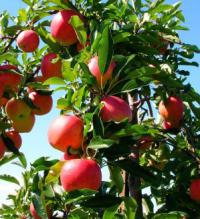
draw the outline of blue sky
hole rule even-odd
[[[53,149],[47,142],[47,131],[50,121],[58,115],[59,111],[55,109],[56,100],[59,94],[54,95],[54,108],[48,115],[37,117],[35,125],[31,133],[23,134],[23,145],[21,150],[26,156],[28,161],[31,162],[37,158],[41,156],[49,156],[52,158],[61,158],[62,153]],[[200,30],[199,26],[200,16],[199,10],[200,8],[200,0],[183,0],[182,9],[186,19],[185,25],[190,28],[190,31],[179,32],[183,41],[189,43],[198,45],[200,48]],[[12,15],[16,15],[18,9],[23,7],[24,5],[21,0],[8,1],[6,0],[1,0],[0,7],[0,13],[4,10],[8,10]],[[200,92],[200,72],[199,68],[193,68],[193,67],[188,69],[191,71],[191,75],[189,78],[189,82]],[[10,174],[18,177],[20,173],[20,169],[12,164],[8,164],[0,168],[0,174]],[[7,184],[1,181],[0,182],[0,204],[5,201],[5,195],[9,192],[13,190],[13,186]],[[200,62],[200,55],[195,56],[195,61]],[[178,1],[172,0],[166,1],[170,3],[174,3]]]

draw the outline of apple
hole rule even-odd
[[[8,99],[4,97],[1,97],[0,100],[0,107],[2,107],[6,105],[8,101]]]
[[[38,48],[39,44],[39,37],[37,33],[35,31],[31,30],[25,30],[23,31],[18,35],[17,40],[17,44],[22,51],[27,52],[33,52]]]
[[[82,19],[81,15],[75,11],[67,9],[66,10],[62,10],[56,14],[55,15],[52,20],[50,30],[51,28],[51,34],[54,39],[61,44],[67,46],[75,44],[78,41],[77,36],[73,27],[70,23],[69,23],[72,16],[78,16]]]
[[[81,189],[85,189],[98,190],[101,185],[101,180],[102,176],[101,174],[101,170],[98,164],[94,160],[90,159],[75,159],[71,160],[68,160],[63,166],[61,170],[60,175],[61,185],[63,186],[64,190],[68,192]]]
[[[158,38],[158,43],[157,44],[153,44],[153,48],[157,49],[161,55],[164,55],[165,54],[167,50],[169,45],[169,41],[165,39],[164,39],[161,37]]]
[[[112,74],[112,73],[116,65],[114,61],[111,61],[111,63],[107,71],[103,74],[101,74],[101,72],[99,68],[98,61],[98,56],[93,57],[90,61],[89,60],[88,67],[91,73],[96,79],[97,83],[99,87],[103,88],[106,83],[110,78],[111,80]]]
[[[6,151],[6,147],[4,143],[2,138],[0,138],[0,159],[3,158],[4,155]]]
[[[49,127],[48,132],[48,140],[51,145],[55,148],[64,152],[68,151],[68,147],[70,147],[73,149],[77,149],[82,145],[83,139],[83,131],[84,125],[82,120],[78,117],[74,115],[61,115],[52,122]]]
[[[105,122],[113,121],[116,122],[121,122],[126,119],[128,119],[130,122],[132,119],[132,112],[130,106],[122,99],[118,97],[114,96],[108,96],[104,98],[103,98],[101,102],[102,104],[103,102],[103,106],[100,112],[101,119]]]
[[[34,206],[32,202],[30,205],[30,213],[34,219],[42,219],[38,214],[36,211]]]
[[[166,101],[166,102],[161,101],[159,104],[158,109],[160,114],[164,120],[170,124],[174,127],[178,126],[180,122],[180,121],[183,117],[184,107],[184,105],[182,101],[179,97],[174,96],[170,96]],[[165,125],[167,125],[166,123]]]
[[[13,128],[18,132],[28,132],[32,129],[35,122],[35,117],[33,113],[32,115],[31,109],[23,100],[19,99],[11,98],[7,103],[5,107],[5,110],[8,117],[12,122]]]
[[[29,116],[23,118],[19,118],[12,120],[12,125],[15,131],[22,133],[29,132],[31,131],[35,123],[35,116],[32,112]]]
[[[19,149],[21,147],[22,143],[22,139],[19,133],[13,130],[12,130],[5,132],[5,136],[9,138],[13,143],[15,147]]]
[[[54,64],[53,60],[58,58],[58,55],[54,53],[50,53],[46,55],[45,55],[42,60],[41,67],[42,74],[45,79],[47,79],[51,77],[62,77],[62,62],[59,58]]]
[[[70,154],[70,153],[66,151],[63,155],[60,160],[63,161],[71,160],[72,159],[76,159],[80,158],[80,155],[78,154]]]
[[[1,91],[3,87],[3,91],[10,92],[17,92],[18,90],[18,88],[21,82],[21,75],[17,73],[14,73],[18,71],[18,68],[16,66],[7,64],[9,65],[4,65],[0,66],[0,77]]]
[[[145,136],[144,136],[140,138],[138,144],[139,142],[139,149],[142,150],[148,149],[151,145],[153,141],[153,138],[149,135]]]
[[[39,109],[32,109],[32,112],[37,115],[43,115],[48,113],[52,109],[53,101],[52,97],[49,95],[42,95],[37,92],[34,91],[34,92],[29,93],[29,97],[34,105],[35,106]]]
[[[189,193],[192,200],[199,201],[200,201],[200,179],[196,179],[192,180],[190,187]]]

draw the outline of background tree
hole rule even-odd
[[[57,99],[57,106],[61,111],[61,115],[51,123],[48,132],[49,143],[57,149],[66,153],[60,161],[42,157],[33,163],[30,170],[24,170],[24,183],[15,196],[8,196],[14,203],[9,206],[4,205],[0,212],[2,218],[29,218],[31,213],[34,218],[137,218],[198,218],[200,214],[198,209],[200,197],[199,180],[199,111],[200,95],[185,81],[190,73],[183,66],[199,66],[196,62],[192,61],[194,54],[200,52],[196,46],[182,42],[177,31],[188,29],[181,25],[185,18],[179,8],[181,3],[170,5],[161,0],[153,1],[97,1],[33,0],[24,0],[28,9],[20,9],[18,17],[12,17],[5,11],[1,16],[0,79],[2,87],[1,96],[1,138],[0,145],[1,165],[18,157],[23,168],[27,167],[25,156],[19,152],[15,139],[7,133],[14,128],[18,132],[28,132],[33,128],[35,115],[41,115],[50,111],[52,104],[51,93],[63,90],[66,96]],[[108,166],[111,182],[101,182],[100,166]],[[8,175],[2,175],[0,178],[19,185],[18,180]],[[149,188],[150,195],[142,195],[141,189]],[[160,117],[158,122],[155,116],[156,110],[153,103],[157,106]],[[154,212],[154,202],[160,207]],[[6,149],[13,153],[5,153]]]

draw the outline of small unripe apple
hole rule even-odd
[[[85,189],[98,190],[101,185],[101,180],[102,176],[101,174],[101,170],[98,164],[94,160],[90,159],[74,159],[66,162],[63,166],[61,170],[60,177],[62,187],[63,185],[64,190],[68,192],[81,189]]]
[[[48,140],[51,145],[55,148],[64,152],[66,152],[69,146],[73,149],[77,149],[82,145],[83,139],[83,127],[84,129],[83,121],[78,117],[74,115],[61,115],[52,122],[49,127],[48,132]]]
[[[56,14],[55,15],[52,20],[51,25],[51,34],[54,39],[61,44],[64,45],[68,46],[74,44],[78,41],[75,31],[73,27],[69,22],[72,16],[79,16],[81,19],[81,15],[75,11],[67,9],[66,10],[62,10]]]
[[[54,64],[53,60],[58,58],[57,54],[53,53],[48,53],[50,54],[45,55],[42,60],[41,67],[42,74],[45,79],[47,79],[51,77],[62,77],[62,62],[59,58]]]
[[[166,101],[166,102],[161,101],[159,104],[158,109],[160,114],[164,120],[168,122],[174,127],[174,126],[178,126],[183,116],[184,109],[184,105],[182,101],[179,97],[174,96],[170,96]]]
[[[34,105],[35,107],[36,105],[37,109],[32,109],[32,112],[37,115],[43,115],[48,113],[52,109],[53,101],[52,97],[49,95],[42,95],[34,91],[34,92],[29,93],[29,97]]]
[[[42,219],[38,214],[35,209],[33,203],[31,203],[30,206],[30,212],[33,218],[36,219]]]
[[[101,74],[101,72],[99,68],[98,61],[98,56],[93,57],[90,61],[89,60],[88,67],[91,73],[96,79],[98,86],[102,88],[106,83],[109,79],[111,79],[113,71],[116,65],[114,61],[111,61],[111,63],[107,71],[103,74]]]
[[[11,131],[7,131],[5,134],[13,143],[15,147],[19,149],[21,147],[22,143],[22,139],[19,133],[13,130],[9,130]]]
[[[129,105],[122,99],[118,97],[114,96],[108,96],[104,98],[103,98],[101,102],[102,104],[103,102],[103,106],[100,112],[101,119],[105,122],[113,121],[116,122],[121,122],[126,119],[128,119],[130,122],[132,119],[132,112]]]
[[[18,36],[17,39],[17,44],[21,50],[22,49],[25,52],[33,52],[38,48],[39,44],[39,37],[37,33],[35,31],[31,30],[26,30],[22,31]]]
[[[199,202],[200,200],[200,179],[195,179],[193,180],[192,181],[190,186],[190,190],[189,192],[191,199]]]

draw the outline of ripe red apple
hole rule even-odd
[[[43,115],[48,113],[52,109],[53,101],[52,97],[49,95],[42,95],[37,92],[34,91],[34,92],[29,93],[29,97],[34,105],[39,109],[32,109],[32,112],[37,115]]]
[[[5,106],[7,104],[8,100],[7,98],[3,97],[1,97],[0,100],[0,107]]]
[[[132,119],[132,112],[128,104],[122,99],[118,97],[114,96],[108,96],[104,98],[103,98],[101,102],[102,103],[104,104],[100,112],[101,119],[105,122],[113,121],[116,122],[120,122],[126,119],[128,119],[130,122]]]
[[[182,100],[178,97],[174,96],[170,96],[166,101],[166,102],[161,101],[159,104],[158,109],[160,114],[165,121],[168,122],[174,127],[179,125],[181,118],[182,120],[184,110],[184,106]]]
[[[30,206],[30,212],[33,218],[36,219],[42,219],[38,214],[35,209],[33,203],[31,203]]]
[[[190,191],[189,191],[191,199],[196,201],[200,201],[200,179],[195,179],[193,180],[192,181],[190,187]]]
[[[2,138],[0,138],[0,159],[3,158],[4,155],[6,151],[6,147],[4,143]]]
[[[62,62],[59,58],[55,63],[52,62],[53,60],[58,58],[57,54],[53,53],[48,53],[50,54],[45,55],[42,60],[41,67],[42,74],[45,79],[47,79],[51,77],[62,77]]]
[[[153,141],[153,138],[149,135],[145,136],[144,136],[140,139],[139,140],[139,149],[142,150],[148,149],[151,145]]]
[[[101,170],[98,164],[94,160],[90,159],[74,159],[66,162],[63,166],[61,170],[60,176],[61,184],[63,187],[65,191],[69,192],[74,190],[85,189],[98,190],[101,184],[101,178],[102,178],[101,174]]]
[[[35,31],[31,30],[26,30],[22,31],[18,36],[17,39],[17,44],[21,50],[22,49],[25,52],[33,52],[38,48],[39,44],[39,37],[37,33]]]
[[[69,46],[70,45],[75,44],[78,40],[75,31],[73,27],[69,22],[72,16],[78,16],[82,19],[81,15],[75,11],[66,9],[67,10],[62,10],[55,15],[52,20],[51,25],[51,34],[56,41],[63,45]]]
[[[18,68],[16,66],[7,64],[9,65],[4,65],[0,66],[0,77],[1,91],[3,87],[3,91],[10,92],[17,92],[18,90],[18,88],[21,82],[21,75],[17,73],[14,73],[18,71]]]
[[[114,61],[112,61],[107,71],[103,74],[101,74],[98,63],[98,56],[93,57],[90,61],[89,60],[88,67],[91,73],[96,79],[98,86],[102,87],[100,88],[104,87],[104,86],[109,79],[111,79],[113,70],[114,69],[116,65]]]
[[[11,131],[7,131],[5,134],[13,143],[15,147],[19,149],[21,147],[22,143],[22,139],[19,133],[13,130],[9,130]]]
[[[66,152],[69,146],[73,149],[77,149],[82,145],[83,139],[83,127],[84,129],[83,121],[78,117],[74,115],[61,115],[52,122],[48,130],[48,140],[51,145],[55,148],[64,152]]]

